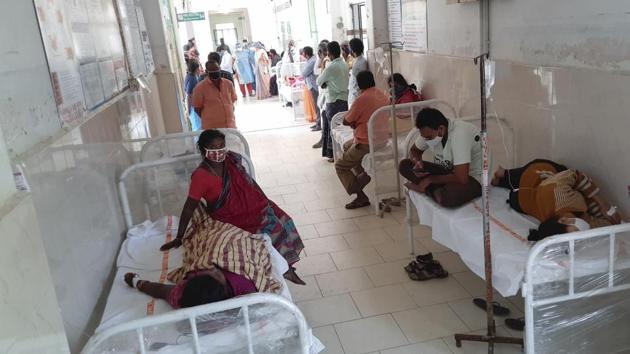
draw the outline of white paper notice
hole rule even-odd
[[[99,65],[96,63],[90,63],[88,64],[84,64],[80,66],[80,74],[85,96],[85,101],[88,109],[92,109],[103,102],[105,99],[99,71]]]
[[[388,8],[388,18],[389,36],[390,42],[403,42],[402,23],[402,7],[401,0],[388,0],[387,4]]]
[[[409,51],[422,52],[427,52],[427,32],[426,9],[426,0],[402,0],[402,25],[404,49]]]
[[[69,19],[65,16],[63,0],[36,0],[34,2],[50,70],[53,92],[61,121],[64,125],[78,121],[83,117],[85,109],[84,100],[79,71],[79,67],[74,48]]]

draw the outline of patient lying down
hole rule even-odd
[[[272,264],[270,255],[262,235],[255,235],[237,228],[230,224],[224,223],[208,218],[203,208],[198,208],[193,215],[192,221],[183,238],[184,256],[182,266],[168,274],[168,279],[176,285],[165,284],[138,279],[138,275],[133,273],[125,273],[124,280],[128,285],[152,297],[166,300],[173,308],[190,307],[224,300],[230,298],[259,291],[277,293],[281,290],[281,284],[272,277]]]
[[[531,229],[528,237],[529,241],[537,241],[549,236],[571,232],[588,230],[588,229],[618,224],[622,221],[622,217],[618,211],[599,195],[599,187],[587,176],[578,170],[568,169],[564,166],[548,160],[535,160],[522,167],[508,170],[500,168],[495,172],[491,185],[510,189],[509,204],[515,210],[538,219],[541,223],[538,229]]]

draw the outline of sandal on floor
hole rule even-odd
[[[499,302],[494,301],[493,304],[493,309],[494,315],[504,317],[502,316],[507,316],[510,314],[510,310],[508,308],[501,306]],[[486,300],[484,299],[479,298],[475,298],[474,297],[473,302],[476,306],[485,311],[486,309]]]
[[[420,263],[429,263],[434,262],[439,264],[439,262],[433,259],[433,256],[431,252],[428,253],[423,255],[420,255],[416,256],[416,261]]]
[[[507,318],[506,320],[505,318],[505,323],[508,328],[517,331],[523,331],[525,326],[525,322],[524,318]]]
[[[366,200],[367,201],[361,201],[356,199],[351,202],[345,205],[345,209],[351,210],[369,206],[370,204],[370,202]]]
[[[411,280],[418,281],[427,281],[425,280],[444,278],[448,276],[448,272],[447,272],[440,266],[423,264],[413,261],[404,268],[408,275]]]

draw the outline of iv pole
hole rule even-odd
[[[391,103],[390,106],[390,116],[392,120],[392,139],[394,155],[395,169],[397,192],[397,198],[390,198],[383,200],[379,215],[382,218],[386,209],[391,209],[391,206],[401,206],[401,201],[403,200],[401,192],[400,175],[397,170],[399,161],[398,144],[397,122],[395,114],[395,109],[396,105],[394,85],[392,84],[390,88]],[[401,46],[405,43],[398,41],[393,42],[385,42],[377,44],[380,47],[386,45],[389,52],[390,72],[389,71],[390,78],[394,74],[393,63],[393,48],[395,44]]]
[[[486,289],[486,305],[487,331],[485,335],[455,334],[456,347],[461,347],[463,341],[469,341],[484,342],[488,343],[488,354],[494,354],[494,343],[517,344],[523,345],[523,338],[497,336],[493,307],[493,296],[492,273],[493,275],[492,262],[490,224],[489,185],[489,152],[487,128],[487,107],[486,74],[485,70],[486,62],[490,57],[489,24],[489,0],[480,0],[481,48],[482,54],[474,59],[475,64],[479,64],[480,76],[480,95],[481,127],[480,132],[482,148],[482,207],[485,275]]]

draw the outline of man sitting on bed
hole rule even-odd
[[[255,235],[229,224],[214,220],[208,217],[203,207],[198,207],[183,238],[184,256],[182,266],[168,274],[168,279],[176,284],[174,285],[160,283],[137,279],[139,275],[127,272],[123,278],[128,285],[152,297],[165,300],[174,308],[197,306],[259,291],[278,293],[282,285],[272,277],[272,261],[263,235]]]
[[[622,219],[620,213],[599,195],[599,188],[589,177],[577,170],[568,169],[564,166],[548,160],[535,160],[522,167],[508,170],[500,168],[495,172],[491,185],[510,189],[509,204],[514,210],[532,216],[541,222],[539,228],[530,230],[528,240],[537,241],[549,236],[571,232],[587,230],[591,228],[607,226],[620,223]]]
[[[464,121],[448,119],[438,110],[433,108],[424,108],[417,115],[415,123],[420,132],[420,136],[412,147],[410,153],[411,159],[405,159],[400,162],[399,171],[409,182],[404,185],[411,190],[425,194],[441,206],[448,208],[460,207],[481,195],[481,186],[479,182],[482,168],[482,156],[481,145],[478,128],[472,124]],[[426,149],[430,151],[434,158],[434,163],[421,160]]]

